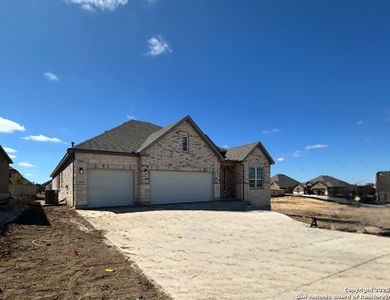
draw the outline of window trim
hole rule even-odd
[[[181,141],[181,150],[184,152],[188,153],[189,151],[189,140],[188,136],[182,136]],[[185,146],[186,144],[186,149],[184,149],[184,144]],[[184,138],[185,139],[185,145],[184,143]]]
[[[258,166],[254,167],[249,167],[248,173],[249,172],[248,176],[249,182],[249,188],[252,189],[263,189],[264,187],[264,180],[263,169],[261,166]],[[251,177],[251,170],[253,170],[254,168],[254,177]],[[258,177],[258,171],[260,170],[261,177]],[[254,185],[251,185],[251,181],[254,181]]]

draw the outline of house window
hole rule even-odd
[[[182,137],[182,151],[187,152],[188,152],[188,137],[184,136],[186,137]]]
[[[263,172],[261,167],[250,167],[249,170],[249,186],[252,188],[259,188],[263,187]]]

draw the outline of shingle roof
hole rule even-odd
[[[381,171],[383,172],[378,172],[376,176],[376,187],[378,191],[386,191],[390,192],[390,171]]]
[[[187,116],[182,119],[166,127],[162,127],[151,123],[134,120],[131,120],[101,134],[76,145],[68,150],[63,158],[51,174],[53,178],[69,161],[75,150],[95,151],[114,152],[118,153],[139,154],[148,147],[159,139],[174,127],[182,122],[187,121],[189,122],[220,159],[225,159],[239,161],[244,160],[249,153],[256,147],[259,146],[271,164],[275,164],[272,158],[261,143],[257,142],[232,148],[227,150],[216,146],[214,142],[200,129],[190,116]]]
[[[307,183],[315,184],[316,182],[320,182],[326,186],[329,187],[345,187],[350,186],[350,184],[346,182],[330,176],[325,175],[321,175],[308,181]]]
[[[272,176],[271,181],[277,183],[279,187],[284,188],[292,188],[299,184],[300,184],[300,182],[286,175],[282,174],[279,174]]]
[[[231,148],[227,149],[227,151],[225,155],[226,159],[231,160],[240,161],[244,160],[249,153],[255,148],[258,142],[254,142],[254,143],[247,144]]]
[[[137,150],[140,152],[146,148],[157,140],[163,135],[167,132],[178,123],[182,120],[180,120],[176,122],[169,125],[158,130],[154,132],[148,137],[147,138]]]
[[[271,164],[274,164],[274,161],[261,142],[254,142],[252,143],[243,145],[227,149],[227,151],[224,157],[228,160],[239,161],[243,161],[255,147],[259,146]]]
[[[153,133],[160,131],[162,127],[151,123],[134,120],[130,120],[118,126],[95,137],[76,145],[74,148],[78,149],[91,150],[105,151],[129,153],[133,153],[137,151]]]

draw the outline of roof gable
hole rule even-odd
[[[281,187],[288,188],[292,188],[299,184],[300,184],[300,182],[286,175],[282,174],[276,174],[278,175],[274,175],[271,179],[271,181],[276,183]]]
[[[7,153],[0,144],[0,155],[4,157],[8,162],[10,164],[14,163],[13,162]]]
[[[246,159],[253,150],[257,147],[259,147],[271,164],[272,164],[276,163],[274,161],[261,142],[256,142],[248,144],[247,144],[235,147],[228,149],[225,155],[226,159],[229,160],[238,161],[242,161]]]
[[[309,184],[314,184],[318,182],[320,182],[327,187],[345,187],[350,186],[350,184],[346,182],[336,178],[330,176],[324,175],[322,175],[312,179],[305,184],[311,183]]]
[[[216,155],[218,158],[223,159],[223,157],[220,152],[218,148],[215,145],[209,138],[208,136],[203,133],[203,132],[192,119],[190,116],[187,116],[182,119],[174,123],[155,132],[148,137],[138,150],[137,152],[140,153],[144,152],[145,150],[149,148],[154,144],[161,139],[167,134],[176,128],[176,127],[185,122],[188,122],[205,142],[211,149]]]

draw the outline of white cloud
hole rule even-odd
[[[303,153],[299,150],[297,150],[293,153],[292,154],[291,156],[294,158],[300,157],[302,154]]]
[[[3,148],[8,154],[15,153],[18,151],[14,149],[9,147],[3,147]]]
[[[132,120],[137,120],[137,118],[135,116],[131,115],[127,115],[127,117],[126,115],[127,119]]]
[[[36,136],[30,135],[22,138],[22,139],[31,141],[44,142],[49,142],[62,143],[66,143],[61,140],[55,137],[48,137],[41,134]]]
[[[57,75],[50,72],[45,72],[43,75],[47,80],[52,81],[60,81],[60,79]]]
[[[263,129],[262,134],[269,134],[281,132],[280,131],[279,129],[272,129],[270,130],[264,130]]]
[[[365,123],[361,120],[360,120],[355,124],[359,126],[360,126],[364,124]]]
[[[316,144],[312,145],[309,145],[305,147],[306,150],[315,149],[327,148],[330,145],[322,144]]]
[[[35,167],[34,165],[28,162],[22,162],[18,163],[19,166],[26,167],[28,168]]]
[[[25,127],[13,121],[0,117],[0,133],[12,133],[16,131],[25,131]]]
[[[172,51],[171,47],[170,46],[163,36],[159,35],[154,35],[147,41],[148,45],[148,50],[147,54],[153,56],[157,56],[167,52],[171,53]]]
[[[279,157],[275,159],[279,162],[282,162],[286,159],[283,157]]]
[[[112,11],[121,6],[127,5],[128,1],[129,0],[65,0],[66,2],[75,4],[79,5],[82,9],[89,11],[95,11],[98,9],[105,11],[103,10],[110,10]]]
[[[14,149],[9,147],[3,147],[3,148],[10,158],[12,159],[16,158],[16,155],[12,154],[15,153],[18,151]]]

